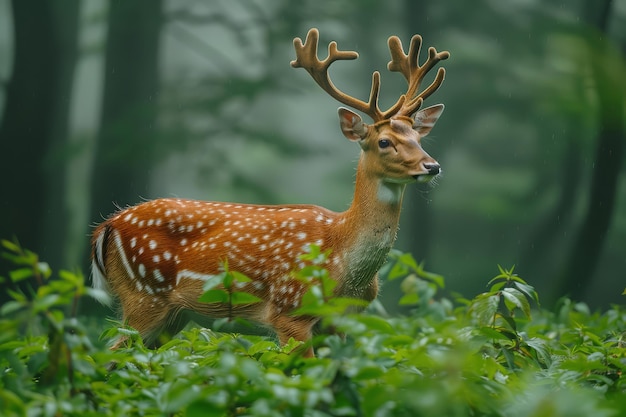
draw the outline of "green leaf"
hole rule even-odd
[[[541,363],[548,365],[551,363],[551,354],[547,342],[537,337],[532,338],[525,341],[526,345],[533,349],[536,352],[537,358]]]
[[[16,283],[30,278],[34,276],[34,272],[32,268],[24,267],[26,268],[21,268],[14,270],[9,271],[9,275],[12,281],[12,282]]]
[[[358,317],[358,321],[364,324],[371,330],[373,330],[383,334],[395,334],[395,330],[388,321],[378,316],[360,315]]]
[[[530,318],[531,314],[530,305],[527,299],[524,294],[520,291],[514,288],[505,288],[502,290],[502,294],[506,300],[522,311],[526,317]]]
[[[521,282],[516,282],[515,281],[514,286],[525,294],[528,298],[533,299],[538,305],[539,303],[538,295],[537,293],[533,287],[525,283]]]
[[[4,248],[12,252],[17,253],[21,252],[21,248],[18,244],[8,240],[4,239],[2,239],[1,243]]]
[[[276,349],[277,347],[276,343],[275,343],[268,341],[261,341],[256,343],[255,343],[251,346],[248,349],[248,355],[252,356],[258,353],[263,353],[267,351],[277,350]]]
[[[419,273],[421,277],[430,281],[437,285],[437,287],[441,289],[445,288],[445,281],[443,276],[438,274],[423,270]]]
[[[5,316],[6,316],[25,307],[26,304],[24,302],[14,301],[9,301],[5,303],[4,303],[0,309],[0,315]]]
[[[356,381],[368,380],[377,379],[384,375],[384,371],[380,367],[372,366],[365,366],[360,368],[359,368],[357,373],[352,379]]]
[[[17,301],[24,302],[28,301],[26,296],[21,290],[15,291],[11,289],[7,289],[7,294],[9,294],[11,298],[12,298]]]
[[[418,294],[416,293],[410,293],[403,296],[402,296],[398,302],[399,305],[403,306],[414,305],[419,304],[420,298]]]
[[[211,290],[221,285],[222,285],[224,279],[225,273],[221,273],[212,276],[207,279],[203,285],[203,290],[206,291]]]
[[[496,294],[485,293],[477,296],[473,301],[469,310],[473,312],[479,323],[485,325],[491,325],[493,321],[498,308],[500,297]]]
[[[61,295],[53,293],[45,296],[39,299],[35,299],[33,303],[34,310],[35,312],[44,311],[48,310],[49,308],[58,304],[61,299]]]
[[[50,276],[52,272],[50,267],[48,263],[46,262],[37,262],[36,267],[37,271],[42,275],[44,279],[48,279]]]
[[[230,273],[235,281],[243,283],[252,282],[252,279],[247,276],[246,275],[236,271],[230,271]]]
[[[483,326],[478,329],[480,334],[484,335],[485,336],[490,339],[499,340],[510,340],[511,338],[505,334],[491,327],[490,327]]]
[[[226,272],[223,277],[222,284],[226,289],[230,289],[232,286],[234,279],[234,278],[231,272]]]
[[[229,300],[229,296],[227,291],[219,289],[215,290],[210,290],[206,291],[199,297],[198,301],[205,303],[227,303]]]
[[[256,303],[262,301],[262,299],[254,295],[247,292],[238,292],[236,291],[231,293],[231,298],[230,303],[233,305],[249,304]]]

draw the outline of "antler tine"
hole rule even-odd
[[[408,55],[405,54],[400,39],[394,35],[387,40],[392,60],[388,64],[388,70],[402,73],[409,84],[406,94],[400,97],[397,103],[384,113],[386,117],[394,114],[410,116],[421,107],[422,102],[439,88],[445,77],[445,68],[439,68],[434,81],[423,91],[416,95],[425,75],[439,62],[450,57],[449,51],[443,51],[438,53],[434,47],[428,48],[428,58],[423,65],[419,66],[419,58],[422,42],[421,36],[417,35],[412,37]]]
[[[295,68],[301,67],[305,69],[322,89],[335,99],[344,104],[362,112],[368,115],[375,121],[383,120],[384,116],[378,107],[378,99],[380,88],[380,75],[377,71],[373,73],[372,80],[372,86],[368,102],[364,102],[341,91],[333,84],[328,73],[328,69],[333,62],[340,60],[352,60],[358,58],[358,53],[354,51],[339,51],[336,42],[331,42],[328,47],[328,55],[326,59],[320,60],[317,54],[319,38],[319,31],[315,28],[311,28],[307,34],[304,44],[302,42],[301,38],[294,38],[294,46],[296,54],[296,59],[291,62],[291,66]]]

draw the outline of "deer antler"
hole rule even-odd
[[[428,58],[423,65],[419,66],[419,58],[422,42],[422,38],[418,35],[414,35],[411,40],[408,55],[405,55],[403,49],[401,40],[396,36],[389,37],[388,44],[392,59],[388,64],[388,69],[391,71],[401,72],[406,79],[409,85],[407,91],[392,108],[399,107],[396,111],[398,115],[410,116],[419,109],[424,99],[433,93],[439,88],[443,81],[445,76],[445,68],[439,68],[434,81],[425,90],[413,97],[419,89],[421,83],[425,75],[439,62],[448,58],[451,54],[447,51],[443,51],[438,53],[434,47],[429,47],[428,52]]]
[[[358,53],[354,51],[338,51],[336,42],[330,42],[328,49],[328,57],[322,61],[319,60],[317,53],[319,37],[319,31],[315,28],[311,28],[308,33],[304,45],[300,38],[294,38],[294,44],[296,55],[296,60],[291,61],[291,66],[295,68],[302,67],[309,73],[319,86],[331,96],[340,102],[355,109],[363,112],[371,117],[375,121],[383,120],[384,116],[378,107],[378,99],[380,88],[380,75],[378,71],[374,71],[372,79],[372,85],[368,102],[364,102],[341,91],[331,82],[328,72],[329,66],[334,62],[340,60],[352,60],[358,58]]]
[[[438,54],[434,48],[429,48],[429,59],[420,67],[418,63],[419,51],[421,47],[422,39],[418,34],[412,38],[408,57],[404,54],[401,42],[397,36],[390,37],[388,43],[392,58],[388,65],[388,70],[402,72],[409,84],[407,92],[401,96],[395,104],[383,113],[378,106],[378,99],[380,91],[380,73],[376,70],[372,76],[372,84],[368,101],[364,102],[341,91],[331,81],[327,70],[333,62],[340,60],[352,60],[358,58],[358,53],[353,51],[339,51],[334,41],[329,44],[327,58],[320,62],[317,53],[319,38],[319,31],[315,28],[311,28],[303,45],[301,38],[294,38],[294,45],[297,59],[291,62],[291,66],[295,68],[302,67],[309,73],[319,86],[331,96],[342,103],[368,115],[376,122],[388,119],[395,115],[411,116],[421,105],[423,100],[437,90],[445,77],[445,70],[440,68],[434,81],[426,90],[414,97],[425,74],[439,62],[449,57],[449,52],[445,51]]]

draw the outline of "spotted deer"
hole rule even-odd
[[[416,181],[427,182],[441,173],[440,165],[422,149],[421,139],[429,133],[444,109],[443,103],[419,110],[424,100],[438,89],[444,79],[445,68],[439,68],[433,82],[420,93],[420,85],[427,73],[440,61],[448,58],[450,53],[428,48],[428,59],[421,65],[418,60],[423,38],[415,34],[406,55],[398,37],[390,37],[387,43],[392,57],[387,69],[403,74],[409,87],[390,108],[384,111],[379,108],[380,74],[374,71],[369,99],[367,103],[342,92],[332,83],[328,73],[329,66],[335,61],[357,59],[358,53],[351,51],[338,51],[336,42],[330,42],[326,60],[318,59],[318,30],[314,28],[308,32],[304,45],[300,38],[294,38],[296,57],[290,66],[304,68],[322,89],[338,101],[371,117],[374,123],[368,125],[354,112],[342,107],[338,110],[341,130],[346,138],[359,144],[360,150],[353,201],[348,209],[339,213],[314,205],[259,205],[167,198],[144,202],[113,214],[95,229],[92,240],[92,273],[94,286],[111,292],[120,302],[124,321],[138,331],[146,343],[153,344],[162,332],[177,333],[186,322],[180,313],[187,310],[214,318],[225,317],[230,314],[266,325],[275,331],[282,345],[292,338],[308,342],[317,318],[292,314],[300,305],[308,286],[295,278],[293,272],[301,267],[301,255],[313,244],[331,251],[325,265],[331,278],[337,281],[334,295],[372,301],[378,293],[378,270],[385,261],[396,237],[405,185]],[[243,290],[261,298],[260,302],[233,306],[199,301],[205,281],[219,272],[225,259],[231,268],[248,276],[251,280]],[[122,336],[112,348],[117,348],[125,341]],[[303,355],[313,356],[313,349],[307,348]]]

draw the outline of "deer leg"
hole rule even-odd
[[[138,331],[143,340],[145,345],[149,347],[154,347],[158,346],[158,336],[162,333],[164,329],[168,328],[168,324],[171,320],[172,311],[157,302],[136,302],[136,300],[128,300],[128,302],[122,300],[123,322],[134,329]],[[121,336],[110,349],[115,350],[123,345],[128,340],[128,336]]]
[[[284,315],[277,315],[271,323],[277,335],[281,345],[285,345],[292,338],[298,341],[306,342],[310,342],[312,335],[312,328],[315,322],[316,321],[310,318],[302,317],[296,317]],[[313,347],[307,346],[302,355],[304,357],[314,357]]]

